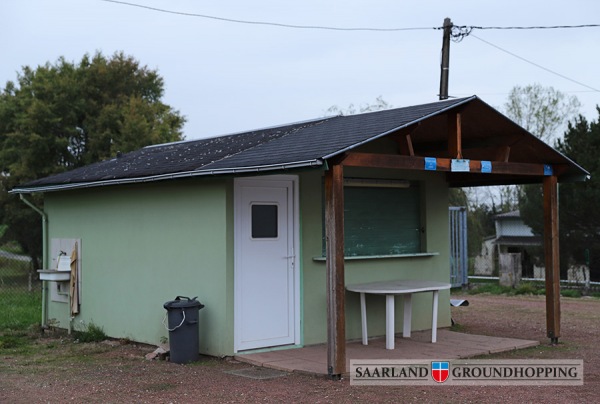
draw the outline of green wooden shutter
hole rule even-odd
[[[345,256],[361,256],[407,254],[421,252],[420,219],[420,208],[419,193],[417,187],[401,188],[346,187],[344,192],[345,244]]]
[[[344,232],[345,256],[366,256],[412,254],[421,252],[421,234],[420,191],[417,185],[412,182],[409,188],[350,187],[344,187]]]

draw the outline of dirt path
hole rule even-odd
[[[562,299],[562,334],[559,346],[549,346],[545,337],[545,304],[543,296],[515,297],[477,295],[466,297],[472,305],[453,309],[453,317],[462,332],[541,340],[547,342],[536,348],[495,355],[494,358],[585,359],[585,385],[575,387],[480,387],[458,388],[445,386],[427,387],[352,387],[347,380],[335,382],[326,379],[296,374],[265,380],[251,379],[224,373],[231,370],[247,368],[248,365],[225,359],[208,358],[191,365],[178,365],[160,361],[148,361],[143,358],[153,347],[131,344],[111,346],[107,344],[77,344],[67,339],[47,338],[39,339],[34,345],[16,349],[0,349],[0,403],[61,403],[65,402],[90,403],[218,403],[259,402],[271,403],[290,402],[335,403],[382,402],[505,402],[576,403],[597,402],[600,383],[600,299]]]

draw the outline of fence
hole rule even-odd
[[[467,245],[467,212],[465,207],[449,207],[449,220],[450,242],[450,278],[452,287],[461,287],[468,284],[467,274],[468,268]]]
[[[1,250],[0,251],[0,331],[17,328],[23,328],[35,323],[39,323],[41,315],[41,283],[29,257]]]

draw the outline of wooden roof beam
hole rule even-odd
[[[448,116],[448,152],[450,157],[457,159],[462,159],[462,130],[461,113],[450,113]]]
[[[382,154],[350,152],[341,164],[347,166],[362,167],[417,170],[427,170],[447,172],[452,172],[452,159],[444,158],[434,158],[428,161],[435,164],[434,169],[430,163],[426,169],[426,157]],[[543,164],[490,161],[470,160],[468,173],[475,174],[490,175],[499,174],[525,176],[537,176],[542,177],[548,174],[549,167],[555,175],[559,175],[563,172],[563,167],[559,167],[553,168]],[[482,171],[482,167],[490,167],[490,173]]]
[[[419,127],[420,123],[417,123],[401,129],[397,132],[389,136],[397,142],[400,154],[411,156],[415,156],[413,147],[412,136],[413,132]]]
[[[405,143],[402,143],[402,144],[406,149],[406,154],[410,156],[414,156],[414,150],[412,142],[411,136],[412,135],[408,134],[406,135],[405,136]]]

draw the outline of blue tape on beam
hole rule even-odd
[[[481,172],[484,173],[491,173],[492,171],[492,166],[491,161],[481,161]]]
[[[437,168],[437,162],[436,158],[426,157],[425,158],[425,170],[431,170],[435,171]]]
[[[552,176],[553,174],[553,169],[551,165],[544,165],[544,175],[547,176]]]

